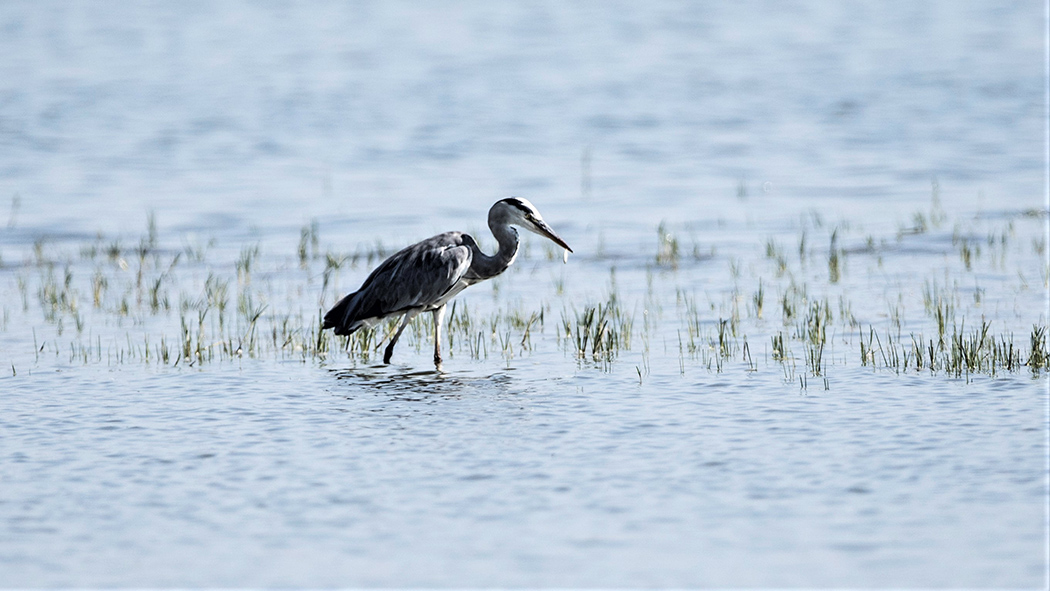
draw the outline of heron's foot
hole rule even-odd
[[[443,359],[442,359],[441,355],[436,353],[434,356],[434,362],[435,366],[439,369],[441,368]]]
[[[386,347],[384,355],[384,364],[390,364],[391,359],[393,351],[393,343],[392,343]]]

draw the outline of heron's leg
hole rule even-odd
[[[433,310],[434,332],[434,336],[435,340],[434,345],[434,362],[436,367],[440,369],[442,364],[441,349],[441,325],[442,325],[445,312],[445,306],[443,303],[441,306]]]
[[[401,324],[391,339],[385,350],[384,357],[384,363],[389,364],[391,359],[394,347],[397,341],[408,324],[418,313],[418,311],[409,311],[403,316]]]

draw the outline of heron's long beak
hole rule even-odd
[[[534,224],[534,232],[551,240],[569,252],[573,252],[571,248],[541,219],[533,220]]]

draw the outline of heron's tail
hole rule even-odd
[[[360,323],[354,321],[357,319],[351,318],[350,313],[356,291],[348,295],[343,298],[324,315],[322,329],[334,328],[335,335],[350,335],[360,327]]]

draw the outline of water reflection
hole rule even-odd
[[[403,372],[399,366],[374,365],[349,368],[329,368],[329,372],[340,386],[336,393],[352,400],[361,392],[385,395],[390,401],[419,402],[434,402],[440,400],[458,400],[469,394],[491,393],[502,394],[508,393],[512,379],[507,371],[477,376],[461,373],[453,373],[437,370],[427,370]]]

